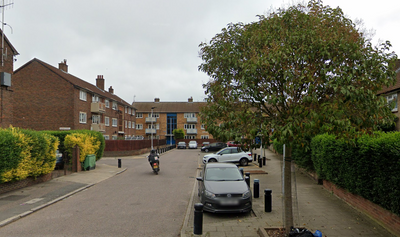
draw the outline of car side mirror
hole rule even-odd
[[[199,181],[203,181],[203,179],[204,178],[200,177],[195,178]]]

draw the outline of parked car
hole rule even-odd
[[[189,149],[197,149],[197,142],[195,141],[189,141],[188,146]]]
[[[206,146],[210,144],[209,142],[203,142],[202,145],[202,147]]]
[[[179,142],[177,146],[177,149],[186,149],[186,143],[184,142]]]
[[[225,143],[221,142],[218,142],[214,143],[209,144],[211,145],[203,146],[201,149],[201,151],[207,152],[210,151],[219,151],[221,149],[226,147],[227,145]]]
[[[250,152],[246,152],[242,151],[240,147],[226,147],[217,152],[212,154],[208,154],[203,157],[203,163],[220,162],[225,162],[238,163],[242,166],[247,166],[250,161],[251,163],[252,159],[252,155]]]
[[[236,165],[223,163],[207,163],[202,170],[199,177],[197,177],[198,183],[198,195],[205,211],[218,213],[248,212],[252,210],[252,193],[243,176]]]
[[[58,169],[64,169],[64,164],[63,155],[57,148],[56,153],[56,164],[55,168]]]
[[[239,147],[242,145],[234,141],[228,141],[227,144],[228,147]]]

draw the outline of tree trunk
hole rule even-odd
[[[285,164],[284,173],[284,225],[286,233],[287,234],[289,234],[290,230],[290,229],[293,225],[293,220],[292,199],[291,178],[291,166],[292,152],[292,148],[287,145],[285,145],[285,150],[284,154],[285,154],[284,160]]]

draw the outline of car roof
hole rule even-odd
[[[177,144],[182,143],[186,143],[184,142],[180,142]]]
[[[208,168],[208,167],[211,168],[211,167],[214,168],[226,168],[233,167],[237,168],[238,167],[234,164],[230,163],[209,163],[205,164],[205,167]]]

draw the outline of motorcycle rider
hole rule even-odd
[[[155,149],[152,149],[149,156],[148,155],[148,160],[150,164],[151,168],[152,167],[152,163],[155,161],[155,157],[158,157],[159,159],[159,154],[157,153]]]

